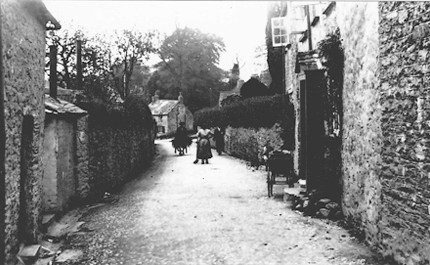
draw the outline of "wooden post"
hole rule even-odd
[[[80,90],[82,89],[82,78],[83,80],[82,71],[82,41],[78,39],[76,42],[76,61],[77,75],[77,79],[76,88]]]
[[[307,33],[308,41],[309,51],[313,50],[312,49],[312,42],[311,25],[310,18],[309,5],[305,5],[305,12],[307,19]]]
[[[57,49],[56,45],[51,45],[50,48],[50,70],[49,81],[50,79],[49,93],[52,98],[57,98]]]

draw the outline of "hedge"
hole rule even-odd
[[[225,127],[230,126],[234,128],[253,128],[257,129],[262,128],[270,128],[277,123],[281,125],[283,131],[281,135],[284,140],[286,148],[292,148],[294,144],[294,109],[292,103],[289,101],[287,96],[279,95],[273,96],[263,96],[244,99],[233,104],[222,107],[208,108],[197,111],[194,116],[195,125],[198,125],[208,127],[217,127],[215,126]]]
[[[127,97],[123,103],[108,105],[96,102],[78,104],[90,113],[90,119],[97,121],[96,123],[101,125],[115,127],[142,126],[146,128],[150,128],[153,126],[154,122],[151,112],[145,101],[141,96],[132,95]]]
[[[272,128],[261,128],[257,129],[251,128],[236,128],[228,127],[226,130],[226,135],[228,135],[226,145],[226,151],[232,155],[250,162],[252,166],[258,166],[262,161],[262,151],[265,145],[268,145],[275,150],[281,149],[284,145],[284,141],[280,136],[282,132],[282,129],[279,124],[275,124]]]

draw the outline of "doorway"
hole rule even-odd
[[[301,131],[301,149],[300,174],[302,179],[306,179],[307,190],[310,191],[319,187],[321,183],[323,176],[321,176],[323,167],[323,143],[324,131],[323,108],[323,96],[322,92],[325,84],[324,81],[324,71],[320,70],[315,70],[313,71],[306,71],[306,79],[301,81],[300,82],[300,105],[301,113],[300,117]]]
[[[31,212],[32,192],[33,189],[32,184],[32,171],[31,169],[34,162],[33,147],[33,141],[34,119],[32,116],[24,116],[21,135],[20,166],[20,208],[18,224],[19,238],[20,242],[27,243],[33,243],[36,238],[33,234],[33,222],[30,216]]]
[[[341,179],[341,137],[335,131],[340,129],[340,117],[341,113],[328,113],[332,108],[327,92],[327,81],[324,70],[314,70],[310,71],[305,71],[305,80],[300,81],[300,140],[301,144],[300,161],[300,178],[306,179],[307,192],[314,190],[335,201],[340,202],[342,192]]]

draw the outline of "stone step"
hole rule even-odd
[[[42,217],[42,226],[41,228],[43,233],[46,233],[47,230],[50,225],[54,223],[56,218],[55,214],[44,214]]]

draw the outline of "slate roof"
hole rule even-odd
[[[86,111],[71,103],[70,102],[59,99],[55,99],[50,96],[47,94],[45,94],[45,113],[56,114],[87,114],[87,111]]]
[[[177,100],[167,100],[161,99],[163,100],[158,100],[154,102],[152,102],[147,106],[150,108],[152,115],[166,115],[171,112],[171,110],[180,102]]]

